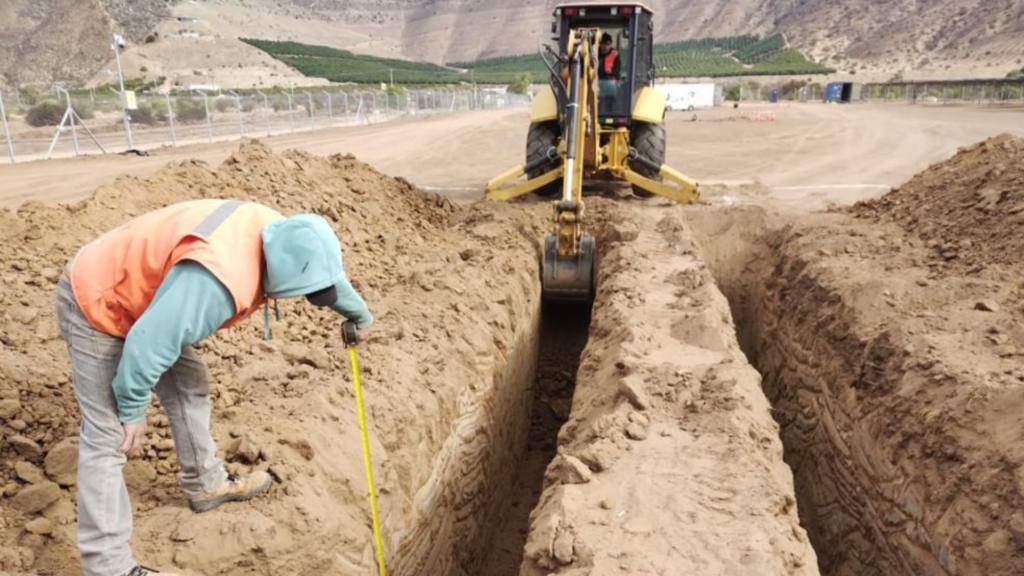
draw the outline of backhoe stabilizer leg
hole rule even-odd
[[[495,178],[488,182],[485,194],[486,199],[491,200],[506,201],[535,191],[562,177],[564,170],[562,166],[558,166],[540,176],[525,181],[508,188],[501,188],[526,174],[525,166],[518,166]]]

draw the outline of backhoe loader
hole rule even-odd
[[[559,47],[544,46],[551,59],[540,53],[550,73],[549,85],[536,94],[532,102],[525,163],[489,181],[484,197],[494,200],[509,200],[531,192],[544,197],[559,196],[554,203],[555,232],[546,236],[542,268],[543,297],[548,300],[592,300],[594,293],[595,240],[584,229],[583,182],[597,180],[630,182],[637,197],[660,195],[682,203],[699,201],[698,183],[665,165],[665,96],[654,89],[652,11],[640,3],[570,3],[556,7],[551,31]]]

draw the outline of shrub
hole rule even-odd
[[[34,127],[55,126],[60,125],[67,107],[55,101],[43,101],[29,109],[26,115],[25,120],[29,125]]]
[[[516,76],[515,80],[507,86],[507,90],[509,93],[518,94],[526,94],[529,90],[532,80],[532,75],[529,73],[524,73]]]
[[[214,108],[215,108],[217,112],[224,113],[230,111],[234,111],[236,108],[234,99],[223,98],[219,98],[215,100]]]
[[[139,106],[137,109],[129,111],[129,116],[133,124],[152,126],[165,120],[166,120],[165,115],[155,111],[151,108],[147,106]]]
[[[175,118],[180,122],[198,122],[205,121],[206,116],[204,107],[201,105],[197,105],[188,100],[182,100],[178,99],[175,104]]]

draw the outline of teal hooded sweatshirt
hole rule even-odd
[[[148,308],[137,320],[125,338],[121,359],[113,385],[120,421],[127,424],[143,421],[155,386],[161,376],[177,362],[183,348],[205,339],[236,314],[235,303],[228,289],[200,263],[183,260],[172,268],[162,282]],[[338,296],[331,308],[364,329],[374,321],[365,302],[348,281],[343,270],[341,244],[326,220],[317,215],[303,214],[270,223],[261,231],[265,264],[262,287],[267,297],[272,299],[298,297],[334,286]]]

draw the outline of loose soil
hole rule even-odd
[[[346,267],[377,315],[376,336],[361,348],[389,571],[395,575],[476,575],[493,568],[500,574],[599,574],[713,566],[724,574],[755,566],[761,574],[816,574],[814,553],[797,521],[793,484],[767,402],[734,339],[726,302],[693,252],[675,207],[630,208],[595,198],[591,210],[604,248],[593,322],[541,312],[537,257],[551,209],[547,202],[457,206],[343,155],[320,158],[299,151],[277,155],[255,142],[244,146],[216,169],[196,160],[171,165],[148,179],[124,178],[69,207],[31,202],[1,216],[0,368],[2,485],[0,571],[70,575],[78,572],[74,539],[74,471],[77,419],[64,347],[53,324],[53,289],[62,267],[80,245],[131,216],[188,198],[231,197],[260,201],[288,213],[314,211],[329,217],[346,248]],[[175,482],[177,467],[166,419],[154,405],[145,456],[125,469],[137,516],[132,546],[146,564],[198,574],[309,573],[371,574],[375,571],[357,422],[336,316],[285,301],[271,341],[263,341],[257,320],[218,335],[197,348],[210,367],[215,435],[232,471],[268,469],[277,481],[268,495],[201,515],[191,514]]]
[[[0,459],[0,572],[75,574],[73,475],[77,419],[63,346],[53,325],[53,288],[63,264],[80,245],[132,215],[192,197],[237,197],[265,202],[287,213],[315,210],[331,219],[346,248],[346,267],[378,316],[377,336],[361,348],[390,571],[401,576],[678,574],[840,576],[1000,576],[1024,573],[1024,264],[1019,260],[1023,141],[1003,136],[964,150],[876,201],[827,213],[796,215],[761,185],[707,187],[708,206],[680,207],[653,201],[587,199],[588,214],[600,246],[597,296],[589,318],[556,316],[541,307],[536,260],[551,208],[544,201],[458,206],[342,155],[322,159],[299,151],[277,155],[261,144],[247,144],[216,170],[194,160],[169,166],[148,179],[124,178],[67,208],[32,201],[0,216]],[[154,406],[146,457],[125,469],[137,514],[134,548],[147,563],[204,574],[375,573],[358,433],[336,317],[296,302],[284,303],[273,341],[262,341],[257,321],[219,335],[198,348],[211,367],[215,433],[233,470],[268,469],[277,480],[269,495],[202,515],[189,513],[174,479],[176,468],[166,420]]]
[[[1018,169],[1024,141],[1002,136],[969,148],[950,160],[937,164],[885,197],[849,210],[792,220],[758,209],[706,210],[688,213],[712,268],[733,307],[745,352],[761,373],[783,435],[787,461],[795,472],[800,516],[815,545],[823,574],[830,576],[876,575],[883,576],[1007,575],[1024,573],[1024,418],[1024,289],[1019,248],[1021,181]]]
[[[236,197],[263,202],[286,213],[315,211],[331,219],[346,249],[346,269],[377,315],[378,338],[360,347],[387,549],[396,574],[474,573],[473,542],[491,540],[496,497],[511,487],[520,444],[525,443],[528,420],[508,406],[526,406],[536,361],[533,343],[539,314],[535,214],[503,204],[460,210],[446,200],[382,175],[348,156],[320,158],[297,152],[275,155],[260,144],[246,145],[216,170],[198,161],[169,166],[148,180],[125,178],[68,208],[30,201],[16,214],[1,214],[0,368],[2,485],[0,570],[75,574],[73,448],[78,418],[71,392],[66,353],[53,321],[53,290],[63,265],[79,246],[128,217],[180,200],[204,197]],[[134,549],[146,564],[206,573],[369,573],[373,562],[362,458],[345,353],[339,339],[337,316],[284,300],[270,341],[262,341],[257,320],[218,335],[197,347],[210,368],[216,437],[233,470],[267,469],[278,479],[268,496],[199,516],[188,511],[174,476],[177,468],[165,416],[154,406],[145,457],[125,468],[136,512]],[[50,521],[41,535],[26,530],[40,515]],[[28,503],[39,485],[46,493]]]

